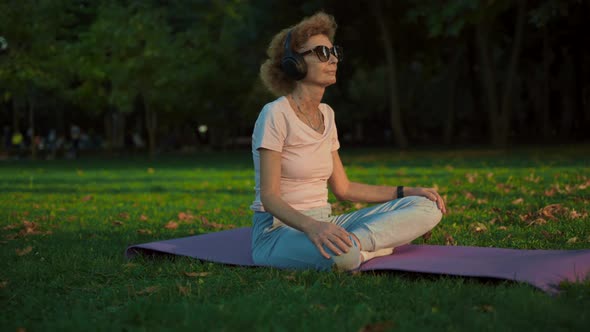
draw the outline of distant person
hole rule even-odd
[[[145,147],[145,143],[139,132],[135,131],[132,135],[132,139],[134,148],[138,150],[140,150],[144,148]]]
[[[80,145],[80,136],[81,132],[80,127],[74,124],[75,125],[71,125],[70,129],[71,147],[71,152],[70,150],[71,157],[75,159],[78,158],[79,151]]]
[[[48,153],[47,155],[47,159],[51,160],[55,159],[57,150],[57,135],[56,130],[52,128],[52,129],[49,130],[48,135],[46,140],[47,144],[47,149]]]
[[[434,188],[368,185],[349,181],[338,153],[339,145],[334,112],[330,106],[321,102],[326,88],[336,82],[336,71],[343,58],[343,48],[333,45],[337,24],[332,16],[320,12],[274,35],[267,51],[268,59],[261,67],[260,75],[266,87],[279,97],[263,107],[256,122],[252,137],[252,150],[255,172],[255,199],[251,207],[254,212],[252,234],[252,252],[254,263],[283,268],[328,270],[334,266],[341,270],[353,270],[372,257],[392,254],[394,247],[406,244],[426,233],[438,224],[446,210],[444,201]],[[328,199],[328,186],[339,200],[380,204],[342,215],[333,215]]]

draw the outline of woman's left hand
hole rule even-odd
[[[446,212],[446,208],[445,203],[443,199],[437,191],[433,188],[409,187],[404,187],[404,196],[422,196],[427,198],[435,202],[440,210],[444,215]]]

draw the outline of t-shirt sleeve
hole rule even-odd
[[[265,107],[261,112],[255,124],[252,141],[253,149],[257,150],[260,148],[264,148],[275,151],[282,152],[286,136],[287,129],[286,126],[286,121],[282,113],[276,109]]]

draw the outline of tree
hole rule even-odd
[[[65,8],[64,1],[38,0],[40,1],[25,0],[21,1],[9,1],[0,3],[0,28],[9,44],[9,48],[6,55],[1,59],[2,63],[0,67],[0,85],[4,89],[5,99],[11,99],[13,106],[13,131],[20,131],[20,122],[22,111],[26,112],[28,120],[28,128],[25,134],[29,137],[32,158],[36,158],[37,151],[35,141],[35,114],[40,102],[40,97],[47,91],[53,91],[52,95],[63,88],[65,81],[59,70],[64,64],[60,51],[59,28],[67,17],[57,15]]]

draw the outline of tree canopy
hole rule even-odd
[[[65,135],[68,124],[73,123],[107,136],[112,146],[121,146],[129,131],[137,131],[147,138],[152,152],[171,135],[176,135],[181,144],[195,144],[194,137],[198,125],[207,125],[213,146],[228,146],[249,135],[260,108],[274,97],[261,86],[258,74],[268,44],[275,33],[320,10],[334,15],[339,25],[336,40],[345,47],[346,61],[339,64],[338,84],[328,89],[325,100],[336,110],[340,139],[351,144],[375,144],[408,147],[424,144],[488,144],[501,147],[511,143],[561,141],[566,142],[588,139],[586,127],[590,124],[590,56],[584,49],[584,31],[588,30],[589,3],[583,1],[535,0],[509,1],[452,0],[443,2],[431,0],[375,1],[364,3],[344,3],[331,0],[301,1],[175,0],[120,1],[116,0],[8,0],[0,3],[0,121],[15,130],[30,128],[39,136],[56,127]]]

